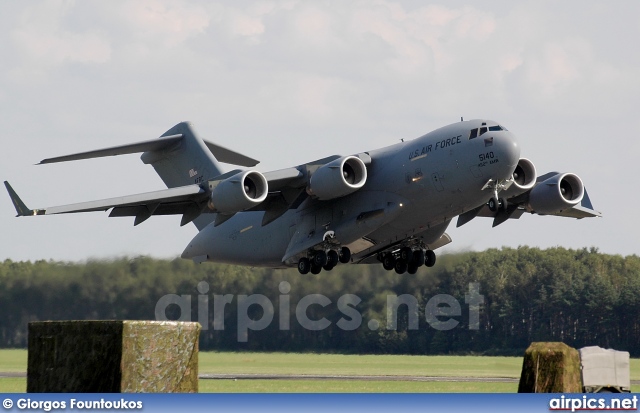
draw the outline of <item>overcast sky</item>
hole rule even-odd
[[[218,3],[207,1],[0,1],[0,179],[9,181],[31,209],[162,189],[164,184],[151,168],[134,155],[40,166],[33,165],[43,158],[155,138],[180,121],[191,120],[203,137],[261,160],[261,172],[299,164],[333,154],[351,154],[414,138],[459,119],[486,118],[500,122],[518,136],[523,155],[534,162],[539,174],[554,170],[577,173],[586,185],[595,208],[604,214],[604,218],[579,220],[527,215],[492,229],[490,219],[477,219],[458,230],[453,223],[448,231],[455,242],[441,251],[478,250],[500,246],[597,247],[603,252],[626,255],[640,253],[639,179],[640,171],[640,1],[535,1],[522,2],[408,1],[238,1]],[[81,260],[145,254],[160,257],[177,257],[197,231],[193,225],[179,227],[180,216],[154,217],[134,228],[132,218],[109,218],[101,212],[17,219],[8,195],[0,195],[0,260]]]

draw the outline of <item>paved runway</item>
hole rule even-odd
[[[451,377],[429,376],[403,376],[395,375],[391,376],[377,375],[303,375],[266,374],[200,374],[199,379],[228,380],[317,380],[380,381],[410,381],[433,382],[488,382],[517,383],[520,379],[499,377]]]

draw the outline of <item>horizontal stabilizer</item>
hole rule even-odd
[[[184,134],[176,134],[174,135],[164,136],[156,139],[101,149],[45,159],[40,161],[38,165],[79,160],[80,160],[144,152],[159,152],[167,150],[178,149]],[[257,165],[259,161],[217,144],[203,140],[204,143],[218,161],[225,163],[242,166],[249,167]]]
[[[203,140],[205,144],[208,148],[213,154],[218,161],[225,163],[247,167],[251,167],[255,166],[261,162],[254,159],[229,149],[214,143],[204,140]]]
[[[79,160],[119,155],[136,153],[148,151],[160,151],[177,144],[182,138],[182,134],[174,135],[146,141],[123,145],[102,149],[84,152],[58,157],[44,159],[39,164],[45,164],[62,162]]]

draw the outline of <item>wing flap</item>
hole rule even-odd
[[[191,221],[202,213],[208,196],[206,191],[198,185],[192,185],[145,193],[106,199],[33,210],[28,208],[6,180],[5,185],[19,216],[49,215],[96,211],[104,211],[113,208],[109,216],[113,217],[132,216],[136,217],[134,225],[138,225],[153,215],[183,214],[182,225]]]
[[[554,216],[558,216],[574,218],[579,219],[593,217],[602,217],[602,214],[598,211],[581,206],[575,206],[571,208],[554,214]]]
[[[145,193],[85,202],[45,208],[45,215],[98,211],[105,211],[111,208],[118,207],[129,207],[145,205],[156,203],[162,204],[183,201],[193,201],[200,198],[198,195],[206,196],[206,192],[197,185],[190,185],[181,187],[173,188]]]

